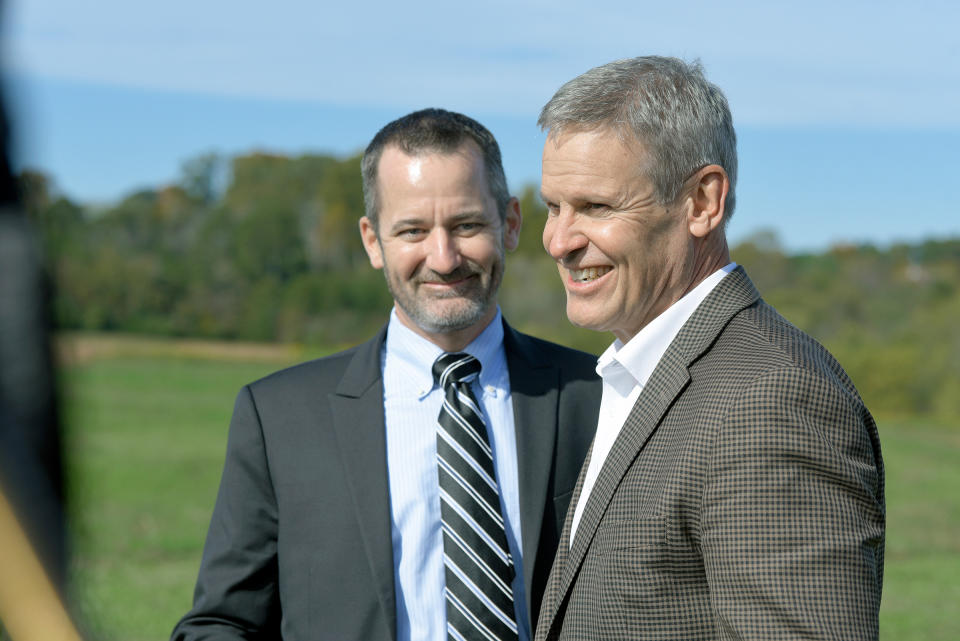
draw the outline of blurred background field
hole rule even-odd
[[[63,371],[67,461],[71,492],[69,511],[73,537],[73,595],[83,622],[88,625],[91,639],[140,640],[167,638],[175,622],[189,607],[202,544],[217,488],[232,400],[241,385],[293,359],[287,350],[225,345],[216,350],[195,342],[103,337],[73,337],[60,341],[70,355]],[[240,358],[233,358],[223,350],[236,349]]]

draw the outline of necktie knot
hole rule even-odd
[[[435,362],[432,369],[434,380],[443,390],[452,385],[469,382],[481,372],[481,364],[477,358],[465,353],[447,353],[441,354]]]

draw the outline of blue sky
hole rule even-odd
[[[228,155],[259,149],[291,154],[317,152],[344,154],[359,151],[382,124],[415,108],[437,106],[463,111],[485,123],[499,138],[512,187],[538,181],[542,136],[534,124],[540,107],[562,83],[591,67],[618,58],[648,54],[701,58],[709,77],[728,93],[740,141],[738,209],[729,231],[734,242],[762,228],[774,229],[789,250],[821,249],[838,242],[888,243],[937,236],[960,236],[960,209],[956,196],[960,157],[960,6],[954,2],[810,2],[781,5],[769,2],[656,4],[640,2],[512,2],[337,3],[276,0],[272,3],[213,0],[167,0],[151,4],[101,0],[93,5],[55,0],[5,1],[3,60],[18,137],[19,164],[49,171],[66,195],[82,201],[109,202],[135,189],[175,181],[183,161],[209,150]]]

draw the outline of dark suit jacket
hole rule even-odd
[[[177,624],[172,636],[174,640],[247,638],[270,639],[393,640],[397,633],[380,354],[386,330],[370,341],[339,354],[283,370],[244,388],[239,394],[231,424],[223,476],[202,559],[192,610]],[[516,428],[524,577],[532,626],[535,620],[571,494],[596,425],[600,394],[595,357],[517,333],[505,324],[505,343]]]
[[[720,282],[680,331],[644,387],[609,454],[589,496],[571,548],[569,542],[571,508],[542,606],[536,639],[687,639],[876,639],[884,554],[884,473],[876,427],[849,378],[827,351],[765,304],[741,268]],[[573,493],[575,506],[583,480]]]

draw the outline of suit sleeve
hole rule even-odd
[[[176,626],[171,637],[172,641],[188,641],[205,639],[260,639],[279,638],[280,608],[277,587],[277,505],[269,471],[262,429],[250,387],[244,387],[238,396],[230,426],[224,470],[203,553],[192,609]]]
[[[749,385],[729,410],[715,444],[712,466],[708,469],[703,500],[701,544],[719,639],[876,639],[883,567],[884,523],[883,470],[875,424],[856,393],[838,377],[799,368],[789,368],[766,373]]]

